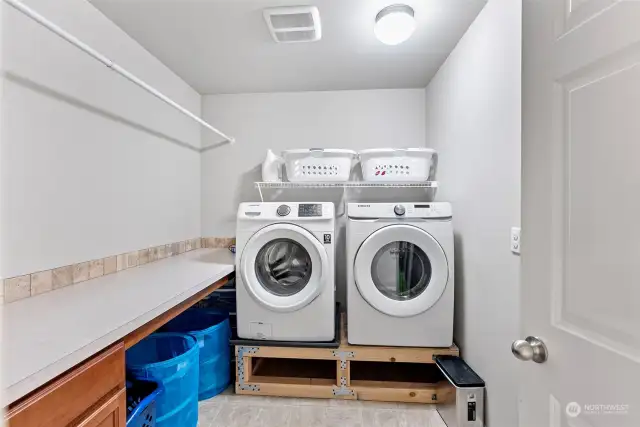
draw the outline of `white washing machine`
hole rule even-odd
[[[237,216],[236,255],[237,329],[239,338],[287,341],[302,341],[315,342],[332,341],[335,337],[335,216],[333,203],[241,203]]]
[[[347,280],[348,340],[350,344],[371,345],[427,347],[447,347],[453,344],[454,297],[454,243],[452,223],[452,209],[449,203],[353,203],[348,205],[347,240]]]

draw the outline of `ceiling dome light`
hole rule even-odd
[[[374,31],[377,38],[383,43],[389,45],[396,45],[408,40],[416,29],[416,23],[414,17],[414,10],[410,6],[402,4],[387,6],[379,12],[376,17]]]

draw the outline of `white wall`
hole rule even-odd
[[[3,41],[4,27],[3,23],[4,9],[0,6],[0,71],[4,69],[4,63],[1,50],[3,45]],[[3,108],[2,101],[3,96],[4,76],[0,72],[0,117],[2,117],[2,112]],[[4,286],[0,286],[1,290],[0,291],[0,318],[4,319],[3,307],[4,303]],[[4,401],[4,387],[0,387],[0,401]],[[0,333],[0,348],[4,348],[3,333]],[[4,369],[0,369],[0,384],[4,384],[3,373]],[[0,119],[0,147],[2,144],[2,122]],[[0,179],[2,175],[2,163],[1,159],[2,155],[2,150],[0,150]],[[0,352],[0,366],[4,366],[3,353],[5,352]],[[2,210],[1,205],[2,201],[0,197],[0,225],[1,223]],[[0,259],[2,259],[2,245],[0,245]],[[0,328],[5,326],[0,323]],[[0,234],[2,231],[0,228]],[[0,322],[4,322],[1,319]]]
[[[200,127],[24,16],[4,3],[4,30],[3,59],[6,76],[2,109],[1,184],[1,275],[8,277],[200,236],[200,155],[192,147],[200,147]],[[200,112],[200,96],[192,89],[85,0],[30,0],[29,5],[48,18],[196,113]]]
[[[253,182],[260,179],[260,167],[267,149],[271,149],[278,154],[283,150],[294,148],[347,148],[356,150],[365,148],[386,147],[412,147],[424,145],[424,91],[420,89],[403,89],[399,90],[381,90],[215,95],[203,97],[203,117],[237,139],[237,143],[205,152],[202,157],[202,227],[204,236],[235,236],[235,218],[238,202],[259,200],[258,192],[254,189]],[[216,143],[215,135],[203,134],[203,147]]]
[[[380,90],[218,95],[203,97],[203,117],[237,139],[237,143],[204,152],[202,156],[202,230],[204,236],[235,236],[237,204],[244,201],[260,201],[253,182],[261,180],[261,164],[268,148],[279,154],[284,149],[320,147],[359,149],[375,147],[419,147],[424,145],[424,89],[403,89],[399,90]],[[341,190],[319,190],[298,192],[288,191],[280,193],[271,190],[267,195],[268,200],[297,201],[312,200],[340,202]],[[342,298],[344,274],[343,268],[338,268],[339,298]],[[216,143],[215,136],[203,134],[203,147]],[[338,241],[338,257],[343,254],[342,229]]]
[[[509,238],[511,226],[520,226],[521,68],[521,2],[510,0],[489,0],[487,5],[426,89],[426,138],[440,153],[438,181],[442,184],[437,199],[452,201],[454,208],[454,223],[456,234],[456,342],[460,345],[464,359],[487,383],[487,426],[492,427],[511,427],[517,425],[517,362],[510,352],[510,344],[519,334],[519,258],[510,253]]]

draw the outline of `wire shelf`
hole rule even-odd
[[[438,187],[438,181],[407,182],[374,182],[352,181],[346,182],[255,182],[255,186],[259,193],[262,201],[264,201],[263,190],[274,189],[324,189],[339,188],[343,189],[348,188],[413,188],[434,189]]]
[[[299,189],[322,188],[438,188],[438,181],[407,182],[374,182],[350,181],[348,182],[255,182],[256,189]]]

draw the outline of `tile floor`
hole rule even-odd
[[[429,405],[336,400],[283,398],[235,395],[231,387],[227,391],[209,400],[200,402],[198,427],[400,427],[446,427],[433,406]]]

